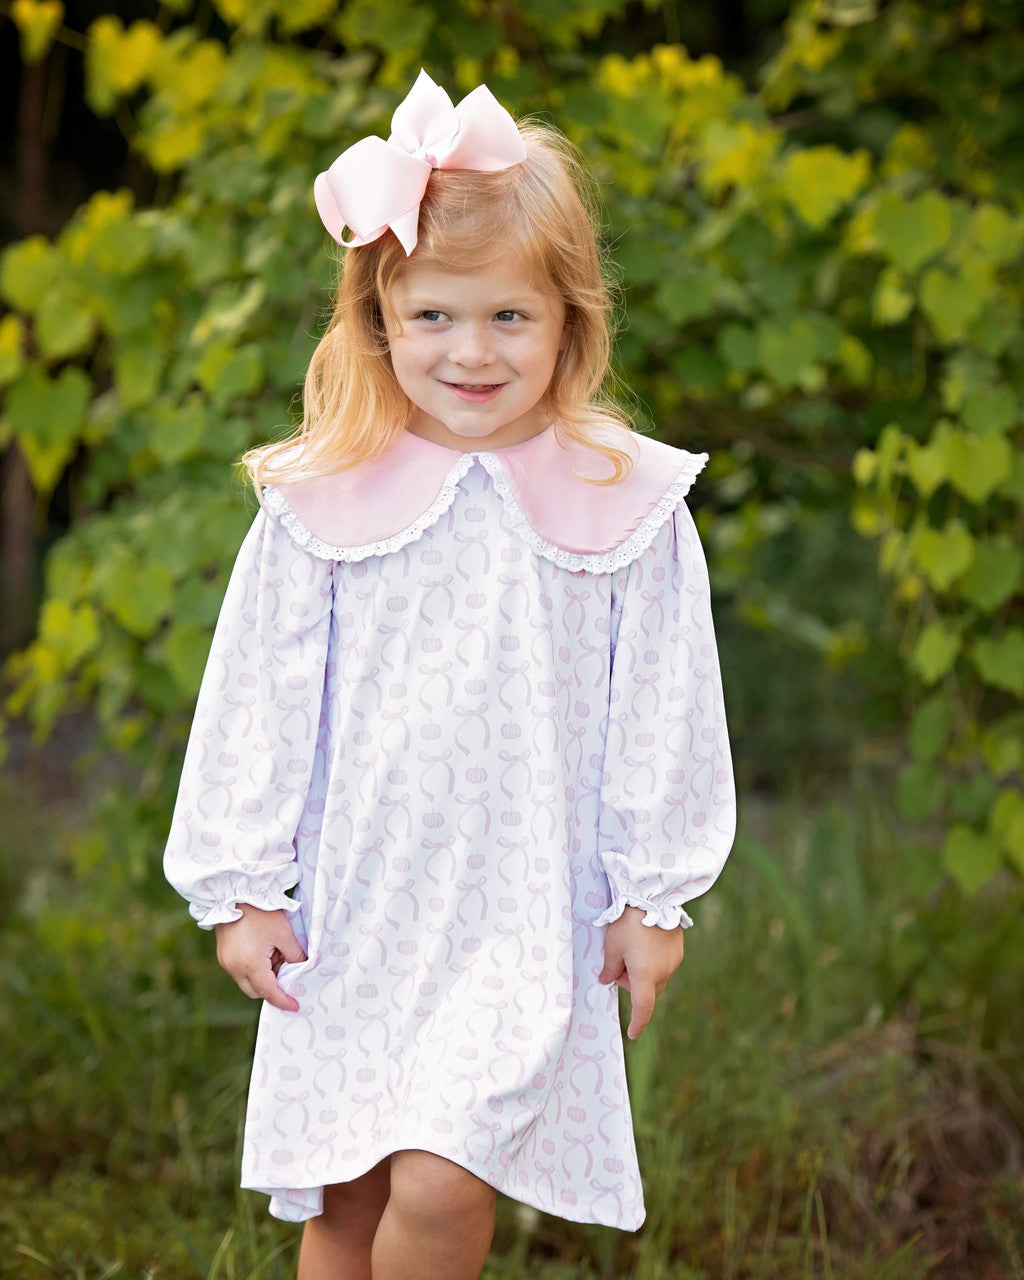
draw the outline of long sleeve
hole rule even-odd
[[[669,928],[692,924],[682,905],[706,891],[719,875],[734,839],[736,815],[735,792],[706,565],[693,518],[681,502],[648,549],[617,576],[613,596],[613,651],[608,729],[601,792],[599,856],[611,888],[611,905],[595,922],[605,925],[620,917],[627,904],[645,908],[644,924]]]
[[[239,918],[238,902],[269,909],[294,910],[297,905],[286,893],[299,881],[293,842],[307,796],[320,722],[333,596],[333,565],[300,549],[278,523],[261,510],[242,545],[228,585],[201,687],[164,859],[165,877],[189,903],[191,914],[203,929]]]

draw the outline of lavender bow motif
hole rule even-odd
[[[330,235],[341,245],[354,248],[374,242],[390,227],[409,256],[417,245],[420,206],[432,169],[494,172],[511,167],[527,158],[525,148],[513,118],[481,84],[455,107],[446,93],[423,70],[392,118],[392,133],[386,142],[376,135],[363,138],[343,152],[314,182],[314,197],[319,214]],[[350,240],[343,237],[346,226],[355,234]]]

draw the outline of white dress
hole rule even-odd
[[[405,432],[383,458],[347,472],[268,491],[231,577],[201,691],[166,853],[166,872],[203,928],[238,917],[237,902],[287,910],[309,959],[279,972],[299,1012],[262,1007],[246,1121],[241,1184],[270,1194],[272,1214],[296,1222],[321,1212],[323,1185],[357,1178],[393,1150],[417,1148],[450,1158],[511,1197],[566,1219],[637,1229],[645,1216],[625,1081],[616,987],[599,984],[604,926],[635,903],[650,926],[690,924],[682,905],[707,889],[719,873],[734,837],[734,791],[704,557],[683,497],[706,458],[613,429],[638,460],[629,481],[602,489],[571,474],[609,475],[601,454],[563,445],[553,429],[510,449],[459,454]]]

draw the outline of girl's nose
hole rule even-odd
[[[463,325],[456,328],[449,354],[452,363],[465,367],[478,367],[487,365],[493,362],[495,357],[492,338],[486,325]]]

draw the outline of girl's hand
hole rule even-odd
[[[642,923],[644,910],[628,905],[622,916],[606,927],[604,942],[604,965],[598,980],[606,984],[614,982],[631,994],[631,1018],[627,1032],[629,1039],[636,1039],[650,1022],[656,1000],[682,961],[684,952],[683,932],[681,928],[671,930],[647,926]]]
[[[267,911],[240,902],[237,907],[244,913],[240,919],[215,926],[217,941],[217,959],[246,995],[254,999],[264,999],[277,1008],[287,1011],[298,1011],[299,1005],[294,998],[286,994],[277,982],[277,973],[284,962],[296,963],[308,959],[295,936],[287,914],[282,910]]]

